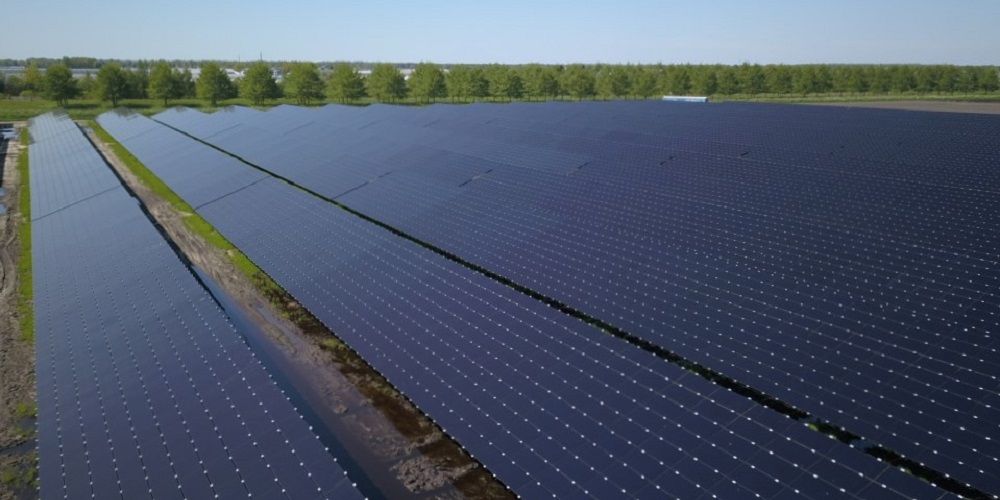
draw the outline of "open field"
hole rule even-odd
[[[1000,93],[984,94],[907,94],[820,94],[803,96],[799,95],[742,95],[712,96],[713,102],[738,101],[785,103],[839,103],[862,102],[932,102],[943,101],[991,103],[1000,101]],[[227,106],[252,106],[251,100],[239,98],[221,101],[218,107],[213,108],[206,101],[194,99],[175,100],[164,106],[162,100],[152,99],[127,99],[118,104],[140,113],[152,115],[177,106],[189,107],[208,112]],[[22,121],[46,112],[61,108],[55,102],[41,99],[16,99],[0,99],[0,121]],[[111,103],[94,100],[71,100],[63,107],[73,119],[90,120],[111,109]],[[433,103],[463,103],[472,101],[442,98],[424,102],[411,97],[395,101],[399,105],[421,105]],[[266,101],[263,108],[284,104],[298,104],[294,99],[284,98]],[[364,105],[376,103],[373,98],[363,98],[348,103],[354,105]],[[332,100],[316,101],[313,106],[340,102]],[[484,99],[481,102],[510,102],[504,100]],[[573,97],[566,96],[558,100],[577,101]],[[512,102],[542,102],[519,99]]]

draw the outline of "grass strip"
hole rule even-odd
[[[181,214],[184,224],[194,233],[201,237],[209,244],[224,251],[235,267],[263,292],[283,293],[282,289],[262,271],[244,254],[215,229],[211,224],[202,217],[186,202],[171,189],[157,176],[144,165],[121,144],[95,121],[91,120],[86,123],[102,142],[106,143],[129,170],[134,175],[149,189],[155,194],[166,201]]]
[[[31,142],[30,133],[26,127],[20,131],[20,144],[25,146],[18,157],[17,168],[20,180],[18,199],[18,210],[20,217],[17,229],[20,249],[17,267],[17,316],[22,339],[27,342],[34,343],[35,325],[33,310],[32,244],[30,179],[28,146]]]

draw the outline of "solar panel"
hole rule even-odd
[[[31,119],[30,177],[33,207],[32,238],[37,364],[39,485],[42,498],[179,498],[291,496],[297,498],[361,498],[348,477],[288,401],[213,300],[181,262],[74,123],[65,115],[47,114]]]
[[[940,496],[938,489],[663,360],[419,246],[277,179],[269,178],[198,207],[198,212],[391,382],[516,493],[524,497],[589,497],[789,496]],[[191,149],[211,149],[176,132],[166,135],[150,168],[165,180],[188,168],[183,164]],[[233,168],[251,168],[220,152],[200,168],[220,172],[214,182],[224,186]],[[131,124],[106,115],[98,121],[116,137],[128,137]],[[190,191],[183,179],[175,179],[180,196]]]
[[[735,104],[704,106],[640,102],[375,108],[339,115],[329,110],[282,111],[296,120],[268,127],[268,111],[240,120],[247,132],[206,140],[249,161],[528,288],[759,389],[969,483],[1000,492],[1000,428],[997,344],[998,227],[996,117],[874,110]],[[311,158],[359,158],[393,172],[345,191],[354,181],[336,161],[304,167]],[[437,175],[441,166],[468,169],[463,179]],[[430,148],[438,153],[408,163],[415,148]],[[329,135],[318,139],[310,127]]]

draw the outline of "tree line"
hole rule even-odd
[[[196,79],[190,69],[179,69],[165,61],[137,68],[124,68],[117,63],[104,63],[97,72],[75,80],[65,63],[50,64],[43,72],[36,64],[29,64],[22,77],[8,76],[0,89],[11,95],[41,95],[61,103],[80,96],[108,101],[116,105],[123,99],[154,98],[167,105],[170,100],[195,97],[207,100],[214,106],[227,99],[242,97],[257,105],[283,96],[304,104],[327,100],[351,102],[366,98],[381,102],[396,102],[408,98],[418,102],[484,100],[626,98],[647,98],[657,95],[805,95],[816,94],[991,93],[1000,89],[997,67],[982,66],[918,65],[706,65],[454,65],[447,67],[431,63],[417,63],[406,77],[395,64],[375,64],[365,75],[353,64],[341,63],[325,68],[313,63],[285,63],[278,66],[261,62],[250,64],[235,82],[218,63],[203,63]],[[276,72],[284,76],[279,83]]]

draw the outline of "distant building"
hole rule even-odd
[[[13,75],[19,75],[23,74],[25,70],[25,66],[6,66],[4,67],[0,67],[0,76],[5,77]]]
[[[0,67],[0,78],[5,78],[9,76],[21,76],[26,72],[26,67],[22,66],[8,66],[6,67]],[[78,79],[83,77],[88,74],[95,75],[98,71],[97,69],[89,68],[73,68],[70,70],[73,77]],[[44,74],[45,69],[39,70]]]
[[[685,102],[704,103],[709,101],[709,98],[706,96],[680,96],[666,95],[662,97],[662,101]]]
[[[398,71],[403,75],[404,79],[408,80],[413,72],[413,68],[403,68]],[[358,71],[358,73],[361,77],[366,78],[372,73],[372,69],[363,69]]]
[[[234,69],[228,68],[224,68],[223,70],[229,78],[231,80],[235,80],[239,79],[243,77],[243,73]],[[174,68],[181,71],[187,69],[191,72],[193,79],[197,80],[200,77],[201,68]]]

